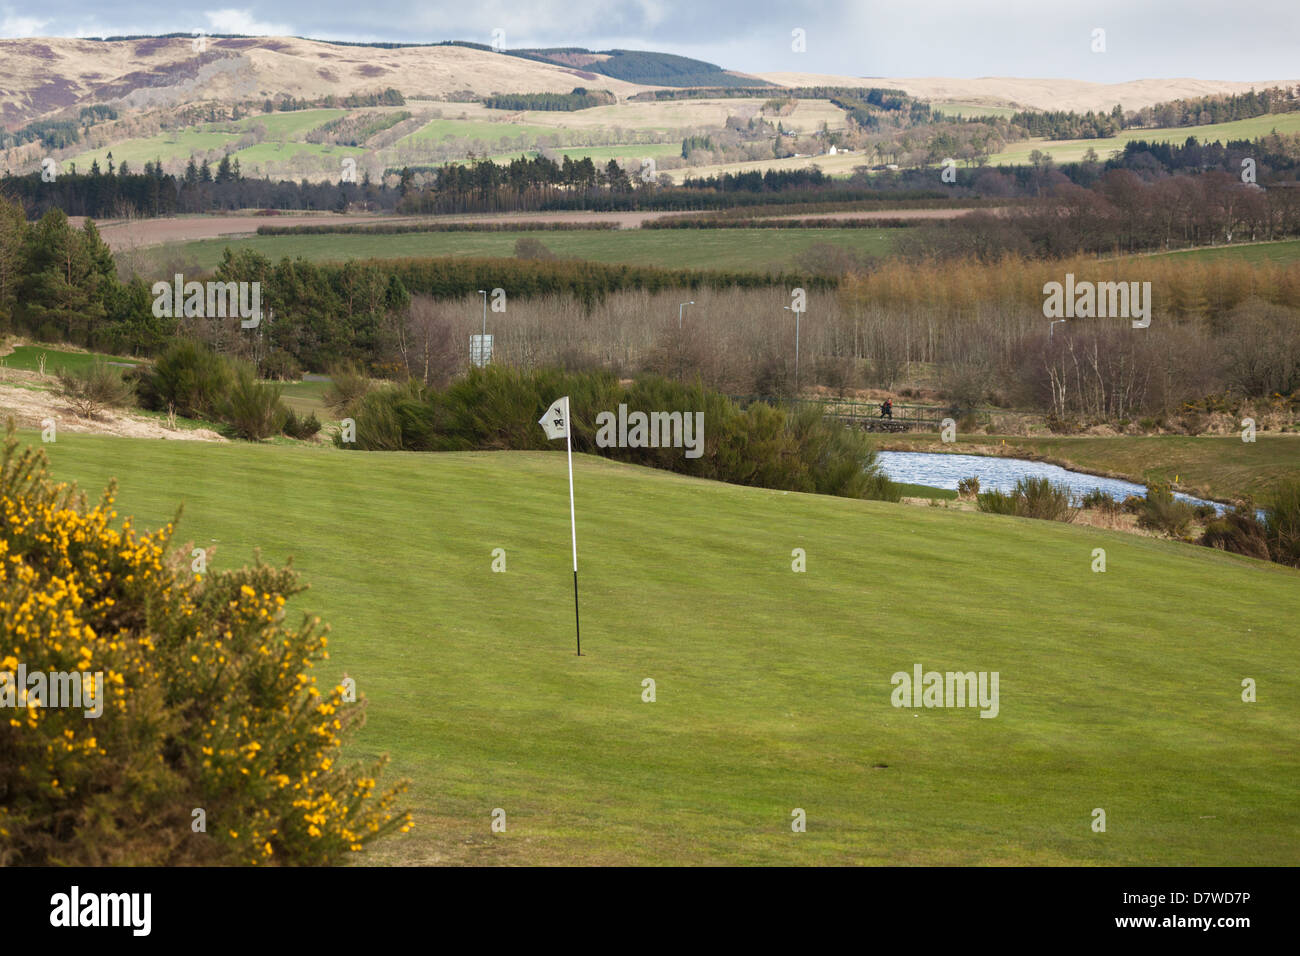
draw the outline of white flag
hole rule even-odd
[[[568,410],[569,400],[567,396],[554,402],[539,421],[550,440],[561,438],[567,438],[569,434],[569,420]]]

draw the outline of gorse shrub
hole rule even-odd
[[[141,375],[138,389],[142,405],[150,410],[167,411],[173,408],[178,415],[191,418],[208,418],[215,417],[233,382],[234,374],[229,361],[198,342],[182,339],[175,342]]]
[[[58,372],[58,393],[81,415],[91,417],[98,416],[107,407],[134,405],[135,395],[134,387],[124,379],[121,371],[98,359],[88,365],[74,370],[60,368]]]
[[[280,433],[283,429],[289,414],[280,398],[282,389],[280,385],[260,383],[255,379],[251,366],[239,365],[228,394],[221,403],[218,410],[221,417],[239,437],[251,440],[261,440]]]
[[[871,442],[863,434],[826,421],[813,408],[794,413],[758,402],[742,410],[719,392],[649,375],[622,386],[612,373],[601,371],[567,372],[552,368],[528,370],[495,365],[473,370],[441,392],[413,382],[368,393],[355,407],[357,449],[449,451],[461,450],[554,449],[536,420],[555,399],[568,394],[572,408],[574,450],[731,483],[852,497],[898,500],[902,490],[878,471]],[[699,457],[687,457],[685,447],[602,447],[597,444],[597,416],[604,411],[617,416],[620,404],[631,412],[681,412],[683,417],[702,412],[704,425]]]
[[[322,429],[322,424],[313,411],[305,416],[299,416],[291,410],[288,410],[283,427],[284,433],[292,437],[300,439],[309,439],[316,435]]]
[[[1275,490],[1261,522],[1252,503],[1248,502],[1237,507],[1234,511],[1208,523],[1197,543],[1218,549],[1300,568],[1300,479],[1286,479]]]
[[[1294,567],[1300,567],[1300,479],[1286,479],[1278,486],[1266,511],[1265,527],[1272,559],[1279,563]]]
[[[1122,507],[1120,502],[1099,488],[1094,488],[1082,496],[1079,503],[1081,508],[1100,511],[1106,514],[1114,515],[1121,513]]]
[[[20,450],[11,424],[0,464],[0,694],[12,694],[0,721],[0,865],[330,864],[387,834],[410,829],[409,816],[393,808],[404,784],[380,792],[375,781],[383,761],[364,768],[345,768],[339,753],[344,738],[361,719],[363,702],[349,703],[344,687],[318,688],[310,670],[327,657],[325,634],[316,618],[289,624],[284,603],[303,590],[292,571],[262,565],[219,573],[191,574],[189,544],[169,561],[174,524],[152,532],[137,531],[129,517],[116,529],[112,487],[93,509],[75,489],[49,481],[43,450]],[[22,665],[28,673],[80,675],[83,706],[67,708],[52,698],[39,701],[8,677]],[[195,808],[203,810],[205,829],[197,833]]]
[[[1264,527],[1258,520],[1253,510],[1248,507],[1238,509],[1208,523],[1198,543],[1221,550],[1269,561],[1271,556],[1268,537]]]
[[[979,511],[993,514],[1018,515],[1018,496],[1013,493],[1007,493],[996,489],[977,494],[977,507]]]
[[[979,494],[977,498],[977,509],[985,512],[1045,520],[1072,522],[1078,514],[1078,508],[1073,505],[1071,492],[1067,487],[1053,484],[1048,478],[1025,477],[1018,479],[1012,492],[1004,493],[994,490]]]
[[[1157,483],[1149,486],[1137,513],[1139,527],[1181,538],[1187,534],[1194,516],[1194,510],[1190,503],[1174,498],[1172,490],[1168,484]]]
[[[1032,518],[1069,522],[1074,520],[1078,509],[1072,505],[1072,494],[1067,487],[1052,484],[1047,478],[1023,478],[1017,481],[1016,490],[1017,496],[1023,501],[1021,516]]]
[[[373,387],[370,379],[356,364],[344,363],[329,368],[330,385],[323,392],[322,399],[327,408],[340,417],[351,417],[358,403]]]

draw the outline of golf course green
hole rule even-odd
[[[47,448],[55,479],[76,481],[94,498],[111,477],[120,481],[117,511],[153,528],[184,508],[174,545],[216,546],[215,568],[290,559],[312,588],[292,603],[332,624],[327,679],[353,676],[369,717],[350,749],[357,758],[390,753],[389,778],[408,777],[416,830],[378,845],[362,863],[635,864],[1296,864],[1300,738],[1299,574],[1292,569],[1162,540],[1059,523],[723,485],[586,456],[574,456],[583,656],[575,656],[567,474],[563,452],[369,453],[310,447],[126,439],[61,433]],[[983,720],[977,707],[893,707],[891,674],[924,670],[999,673],[997,717]],[[806,572],[792,571],[795,548],[806,552]],[[1245,679],[1256,682],[1257,701],[1242,701]],[[1106,573],[1095,573],[1095,548],[1105,549]],[[494,549],[504,550],[505,573],[493,572]],[[792,831],[795,810],[806,813],[806,832]],[[505,832],[491,830],[495,809],[504,810]],[[1106,832],[1094,831],[1094,810],[1105,810]]]

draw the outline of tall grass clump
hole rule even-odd
[[[234,379],[228,393],[219,406],[220,417],[240,437],[250,440],[261,440],[280,433],[286,424],[290,413],[281,400],[282,387],[277,384],[260,383],[256,380],[251,366],[240,364],[236,369]]]
[[[978,510],[988,513],[1003,514],[1036,519],[1072,522],[1078,514],[1078,508],[1074,505],[1071,492],[1066,486],[1053,484],[1048,478],[1023,477],[1019,479],[1011,492],[1004,493],[995,489],[978,494],[976,499]]]
[[[1139,506],[1137,514],[1137,522],[1139,527],[1181,538],[1186,537],[1194,516],[1194,510],[1190,503],[1174,498],[1171,486],[1164,483],[1156,483],[1148,486],[1146,495]]]
[[[1274,492],[1269,506],[1266,510],[1265,528],[1273,561],[1293,567],[1300,567],[1300,479],[1289,479],[1282,482]]]

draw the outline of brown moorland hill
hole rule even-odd
[[[206,38],[203,51],[195,51],[192,39],[182,37],[103,41],[68,38],[0,39],[0,123],[10,130],[62,110],[99,103],[129,108],[167,107],[197,102],[237,102],[284,94],[306,99],[376,92],[392,86],[408,97],[439,98],[462,90],[478,94],[529,92],[566,92],[589,81],[579,69],[454,45],[392,48],[343,45],[290,37]],[[601,76],[599,85],[622,98],[650,87]]]

